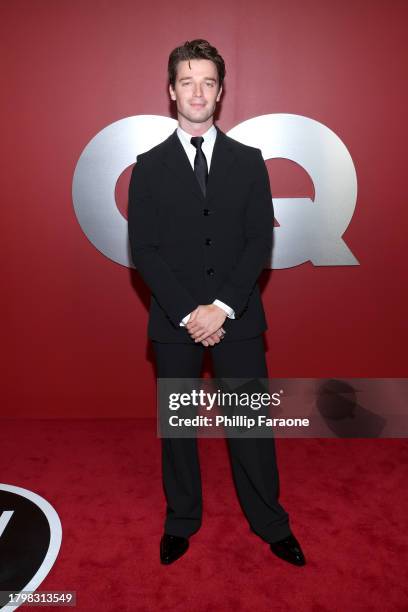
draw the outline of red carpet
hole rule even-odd
[[[2,420],[2,482],[30,489],[46,498],[57,510],[63,526],[62,546],[55,565],[38,590],[76,590],[77,608],[81,611],[132,611],[167,610],[208,612],[230,610],[338,612],[365,610],[401,612],[408,610],[408,540],[406,529],[408,510],[408,442],[404,440],[276,440],[281,484],[281,501],[290,515],[292,528],[301,543],[309,564],[298,569],[274,557],[266,544],[250,532],[235,495],[224,440],[200,440],[200,454],[203,477],[204,511],[203,528],[191,539],[189,552],[173,566],[160,566],[158,550],[162,529],[164,508],[160,471],[160,442],[156,437],[154,421],[114,420]]]

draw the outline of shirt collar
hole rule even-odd
[[[202,136],[204,139],[204,143],[210,145],[214,145],[217,133],[216,127],[213,124]],[[184,131],[179,125],[177,129],[177,134],[184,144],[192,146],[190,142],[192,135]]]

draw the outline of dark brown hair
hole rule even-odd
[[[216,65],[219,81],[219,86],[221,87],[223,83],[226,71],[224,61],[216,48],[211,46],[209,42],[203,39],[196,39],[192,41],[187,41],[181,46],[175,48],[170,54],[168,64],[168,76],[170,85],[174,88],[176,79],[177,69],[178,62],[194,59],[206,59],[211,61]]]

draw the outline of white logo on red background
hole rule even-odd
[[[273,198],[275,217],[279,224],[274,230],[274,249],[269,267],[277,269],[292,267],[310,261],[316,266],[347,265],[359,264],[342,237],[354,213],[357,196],[357,176],[351,155],[341,139],[325,125],[307,117],[291,114],[267,114],[244,121],[228,132],[229,136],[243,143],[261,149],[264,159],[284,158],[297,163],[309,174],[314,186],[315,198]],[[125,169],[134,163],[137,156],[163,141],[175,130],[178,121],[167,117],[151,115],[140,115],[119,120],[100,131],[85,147],[78,161],[73,178],[73,197],[75,212],[82,230],[94,246],[107,257],[124,266],[132,267],[128,239],[127,222],[118,209],[115,200],[115,188],[118,179]]]

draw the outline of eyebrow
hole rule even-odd
[[[190,80],[192,77],[190,76],[186,76],[188,77],[183,77],[178,80],[180,81]],[[216,82],[216,79],[212,77],[204,77],[204,80],[208,80]]]

